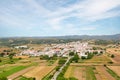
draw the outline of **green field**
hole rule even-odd
[[[93,69],[94,71],[94,67],[89,67],[91,66],[87,67],[86,68],[86,80],[98,80],[96,79]]]

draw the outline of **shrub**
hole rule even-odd
[[[8,80],[7,77],[4,76],[0,76],[0,80]]]
[[[111,56],[111,58],[114,58],[115,57],[113,53]]]

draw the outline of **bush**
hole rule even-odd
[[[8,80],[7,77],[4,76],[0,76],[0,80]]]
[[[107,63],[112,64],[114,63],[111,61]]]
[[[73,56],[74,54],[74,52],[70,52],[69,55],[69,56]]]
[[[94,55],[93,53],[89,53],[87,59],[91,59]]]
[[[69,80],[79,80],[73,77],[70,77]]]
[[[81,59],[86,59],[86,57],[82,56]]]
[[[57,66],[56,69],[56,71],[59,71],[60,67],[61,66]]]
[[[1,62],[2,62],[1,58],[0,61]]]
[[[113,53],[111,56],[111,58],[114,58],[115,57]]]
[[[64,59],[60,59],[58,63],[60,65],[61,65],[65,64],[66,60]]]
[[[79,59],[79,57],[76,53],[72,59],[72,61],[76,62],[77,63]]]

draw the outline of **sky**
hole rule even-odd
[[[119,34],[120,32],[120,0],[0,0],[0,37],[24,37],[43,36],[56,36],[75,35],[104,35]]]

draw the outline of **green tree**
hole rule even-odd
[[[2,62],[1,58],[0,57],[0,62]]]
[[[113,53],[111,56],[111,58],[114,58],[115,57]]]
[[[49,60],[51,58],[47,55],[42,55],[41,54],[40,59],[45,60]]]
[[[12,60],[13,58],[13,56],[17,53],[10,53],[9,55],[9,59]]]
[[[60,59],[58,62],[59,65],[63,65],[66,61],[65,59]]]
[[[89,53],[87,59],[91,59],[94,55],[93,53]]]
[[[73,58],[72,57],[72,61],[77,62],[78,62],[79,58],[78,54],[75,54]]]
[[[70,56],[74,56],[74,52],[70,52],[69,55]]]

